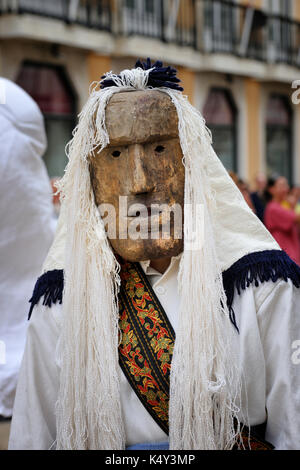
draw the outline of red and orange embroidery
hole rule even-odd
[[[147,410],[164,431],[168,434],[169,386],[170,373],[175,337],[172,327],[163,309],[151,288],[146,276],[138,263],[123,262],[121,264],[121,288],[119,296],[119,310],[120,316],[119,325],[120,329],[119,362],[131,386]],[[241,434],[242,444],[235,446],[233,450],[241,448],[248,450],[271,450],[273,446],[251,432],[249,437],[249,428],[245,427]]]
[[[171,326],[161,311],[161,307],[158,301],[147,287],[147,282],[142,278],[143,274],[139,265],[131,263],[123,263],[121,273],[122,286],[119,298],[121,340],[119,350],[120,364],[125,374],[145,406],[164,431],[168,432],[169,383],[169,377],[174,344],[174,333]]]

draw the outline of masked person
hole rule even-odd
[[[242,425],[250,426],[251,448],[272,448],[255,436],[255,426],[266,425],[266,440],[278,449],[297,449],[300,427],[299,390],[300,380],[296,346],[300,334],[299,303],[300,272],[294,262],[284,253],[250,209],[212,149],[210,135],[200,114],[181,92],[175,70],[149,61],[117,75],[108,72],[101,82],[101,89],[95,88],[80,115],[79,122],[69,148],[69,162],[61,184],[62,206],[57,235],[33,294],[27,344],[17,394],[10,443],[10,449],[227,449],[248,447],[249,439],[243,439]],[[163,204],[168,208],[182,208],[184,234],[181,238],[176,215],[170,218],[169,232],[165,230]],[[111,228],[111,219],[115,221],[115,234]]]
[[[1,78],[0,85],[4,91],[5,101],[0,106],[0,172],[1,176],[0,215],[0,264],[1,268],[0,281],[0,344],[5,346],[5,352],[0,361],[0,415],[7,418],[11,417],[19,370],[25,345],[27,322],[26,303],[32,289],[32,284],[40,273],[43,262],[53,240],[55,230],[50,183],[42,157],[46,147],[46,137],[42,115],[37,105],[25,91],[9,80]]]

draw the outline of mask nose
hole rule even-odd
[[[145,154],[145,150],[143,145],[139,144],[134,144],[129,147],[129,156],[131,161],[132,169],[132,177],[131,182],[130,193],[135,195],[140,194],[144,194],[149,193],[153,191],[155,187],[155,183],[153,180],[153,176],[149,170],[147,166],[147,157]]]

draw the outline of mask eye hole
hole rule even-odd
[[[164,152],[165,148],[164,146],[160,145],[159,145],[155,148],[155,152],[160,153]]]
[[[121,153],[119,150],[114,150],[116,151],[113,151],[111,155],[115,158],[116,158],[120,157]]]

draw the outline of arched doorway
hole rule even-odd
[[[17,79],[17,83],[32,96],[39,106],[45,118],[45,124],[48,142],[48,146],[44,158],[48,171],[50,177],[62,176],[67,162],[67,158],[65,154],[65,146],[72,136],[72,131],[75,125],[76,119],[76,101],[75,94],[65,73],[63,67],[25,62],[22,67]]]
[[[237,110],[230,92],[224,89],[214,88],[210,90],[210,91],[203,110],[203,115],[206,121],[207,127],[211,130],[213,139],[213,147],[218,156],[227,170],[237,171],[236,146],[236,120]]]
[[[274,173],[284,176],[292,183],[293,176],[292,151],[292,111],[290,106],[288,97],[282,95],[274,94],[269,97],[267,108],[266,122],[267,156],[267,168],[269,176]]]

